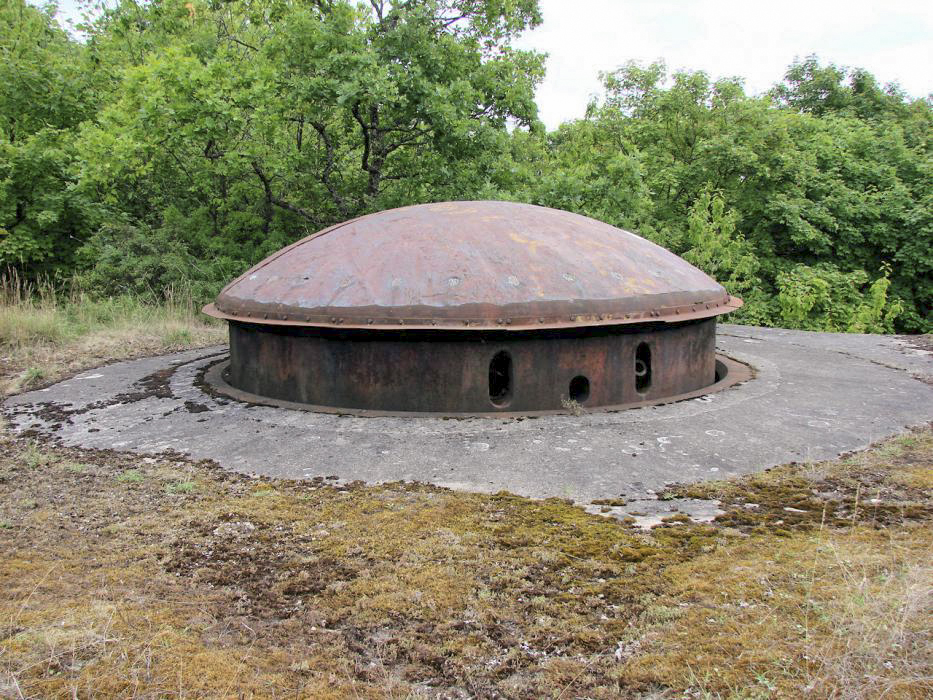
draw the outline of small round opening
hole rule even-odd
[[[651,359],[651,354],[650,349],[647,343],[640,343],[636,349],[634,361],[635,384],[637,393],[643,393],[647,392],[651,385],[652,376]]]
[[[491,360],[489,366],[488,380],[490,401],[496,406],[501,407],[508,405],[511,398],[512,370],[512,362],[509,353],[505,351],[499,351]]]
[[[582,375],[578,375],[571,380],[569,386],[569,397],[570,399],[579,403],[583,403],[589,397],[590,389],[590,384],[588,378]]]

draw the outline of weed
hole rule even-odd
[[[193,341],[193,336],[191,330],[187,328],[171,328],[163,336],[164,343],[168,346],[181,346],[185,347],[191,345]]]
[[[196,483],[191,481],[179,481],[164,486],[167,493],[185,494],[193,492],[197,487]]]
[[[586,412],[584,408],[577,400],[561,396],[561,401],[562,407],[574,416],[580,416],[585,415]]]
[[[116,476],[116,481],[127,483],[139,483],[144,481],[144,476],[136,469],[127,469]]]
[[[50,458],[48,454],[41,449],[36,441],[30,441],[25,448],[23,454],[23,460],[26,466],[31,470],[46,466],[50,463]]]
[[[597,499],[590,502],[594,505],[613,507],[621,507],[626,505],[627,501],[623,498],[613,498],[609,499]]]
[[[139,297],[125,296],[102,299],[91,298],[74,290],[69,292],[49,281],[27,282],[12,270],[0,275],[0,348],[5,358],[0,372],[0,396],[23,389],[42,381],[53,380],[77,369],[96,366],[107,360],[221,343],[225,335],[221,325],[197,313],[192,302],[167,289],[163,304],[152,304]]]
[[[45,371],[43,369],[36,367],[28,367],[23,373],[20,381],[22,386],[28,387],[37,383],[44,379],[46,375]]]

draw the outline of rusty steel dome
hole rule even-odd
[[[367,215],[325,229],[270,256],[227,285],[203,312],[230,321],[231,358],[221,382],[248,398],[260,397],[326,409],[387,412],[490,413],[560,410],[570,401],[587,406],[609,407],[663,400],[707,387],[716,381],[715,317],[742,305],[716,281],[669,251],[634,234],[581,215],[527,204],[492,201],[468,201],[417,205]]]

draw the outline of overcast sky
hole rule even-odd
[[[745,78],[746,92],[762,93],[780,79],[793,59],[815,53],[826,63],[866,68],[882,82],[897,81],[912,96],[923,97],[933,91],[933,0],[638,0],[540,0],[544,23],[520,39],[517,45],[549,53],[547,75],[537,94],[541,118],[551,130],[564,120],[581,117],[592,94],[601,92],[597,72],[612,69],[631,59],[647,62],[663,57],[671,69],[704,70],[715,78],[735,75]]]
[[[581,117],[591,96],[600,92],[599,71],[612,69],[631,59],[647,62],[663,57],[671,70],[681,68],[706,71],[713,77],[742,76],[749,93],[762,93],[779,80],[793,59],[815,53],[826,63],[866,68],[882,82],[897,81],[911,96],[924,97],[933,91],[933,0],[540,0],[544,21],[540,27],[520,38],[517,45],[549,53],[546,77],[537,94],[541,118],[551,130],[564,120]],[[74,16],[75,0],[59,0],[63,15]]]

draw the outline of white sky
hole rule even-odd
[[[544,21],[540,27],[518,39],[518,46],[548,53],[547,75],[537,94],[541,118],[550,130],[565,120],[582,117],[590,97],[601,92],[597,72],[614,69],[630,59],[648,62],[663,57],[671,70],[682,68],[707,71],[712,77],[743,76],[747,93],[763,93],[781,78],[793,59],[815,53],[824,62],[867,69],[881,82],[896,81],[911,95],[920,98],[933,92],[933,0],[673,0],[540,0]],[[75,17],[75,0],[59,0],[63,16]]]
[[[896,80],[909,95],[923,97],[933,91],[933,1],[929,0],[693,0],[540,0],[544,22],[540,27],[520,38],[516,45],[549,53],[546,77],[537,94],[540,116],[550,130],[565,120],[582,117],[591,95],[602,93],[597,72],[613,69],[631,59],[647,62],[663,57],[671,71],[680,68],[705,71],[713,77],[743,76],[747,93],[763,93],[781,78],[793,59],[815,53],[825,63],[866,68],[882,83]]]

